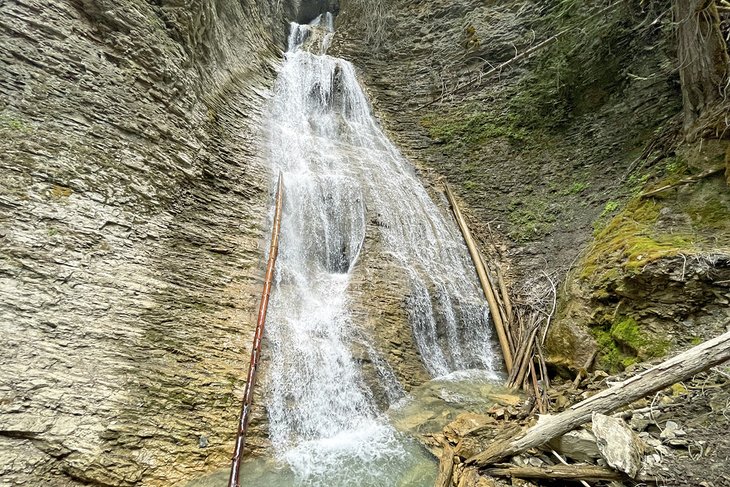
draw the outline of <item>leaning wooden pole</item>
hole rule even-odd
[[[504,325],[496,299],[480,255],[473,238],[456,201],[453,194],[447,184],[444,184],[446,196],[450,203],[456,219],[465,241],[473,262],[475,266],[478,277],[489,305],[491,317],[497,332],[505,363],[508,374],[512,371],[513,365],[513,359]]]
[[[234,453],[232,459],[231,470],[228,487],[240,487],[240,467],[250,415],[257,370],[261,354],[261,345],[272,284],[276,259],[278,254],[279,234],[281,223],[281,215],[283,199],[283,175],[279,175],[276,197],[276,204],[269,255],[260,303],[256,328],[252,348],[250,362],[246,382]]]

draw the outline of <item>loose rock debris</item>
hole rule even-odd
[[[457,487],[579,485],[609,485],[613,487],[643,485],[720,487],[730,486],[730,379],[726,374],[730,367],[724,366],[700,374],[688,381],[674,385],[650,397],[636,401],[624,409],[611,415],[595,414],[591,423],[557,438],[542,446],[511,457],[509,461],[484,468],[468,465],[466,461],[495,442],[513,437],[538,422],[539,416],[524,414],[525,406],[535,403],[515,395],[511,401],[504,401],[481,414],[463,413],[439,433],[425,436],[421,439],[440,460],[441,472],[436,487]],[[633,374],[627,373],[612,377],[602,371],[596,371],[582,380],[577,387],[572,381],[554,383],[549,393],[549,413],[556,414]]]

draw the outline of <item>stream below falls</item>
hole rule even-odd
[[[453,221],[433,203],[412,167],[380,128],[351,63],[326,54],[334,32],[332,14],[323,15],[306,25],[291,23],[288,50],[275,85],[268,115],[269,147],[273,183],[282,172],[285,186],[280,248],[266,329],[267,373],[258,381],[265,393],[274,458],[244,461],[242,476],[244,486],[433,486],[437,468],[433,457],[401,425],[410,422],[402,414],[436,420],[452,417],[459,405],[450,404],[451,412],[434,412],[413,394],[407,394],[374,340],[352,311],[351,283],[368,238],[367,232],[377,232],[378,252],[407,279],[409,292],[402,299],[422,365],[443,391],[474,386],[476,391],[499,376],[499,358],[494,354],[489,314],[463,241]],[[366,350],[388,403],[377,402],[353,349]],[[200,486],[225,485],[226,472],[190,485]]]

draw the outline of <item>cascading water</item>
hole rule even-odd
[[[464,369],[494,370],[488,318],[463,242],[454,225],[442,215],[415,176],[413,169],[379,128],[350,62],[325,55],[333,34],[332,15],[324,14],[308,25],[292,24],[288,52],[277,82],[270,111],[271,159],[275,174],[284,173],[285,195],[280,249],[267,329],[268,353],[272,358],[266,379],[271,438],[278,457],[290,465],[299,485],[399,485],[394,481],[421,459],[405,452],[413,450],[380,413],[351,349],[353,341],[362,334],[350,312],[348,287],[364,243],[368,218],[377,220],[384,251],[407,275],[411,291],[406,300],[414,337],[426,369],[433,377]],[[392,392],[391,399],[395,399],[400,387],[384,361],[375,360]]]

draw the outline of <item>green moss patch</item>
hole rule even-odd
[[[607,275],[614,268],[619,268],[624,274],[636,274],[653,261],[682,254],[686,256],[730,246],[730,194],[721,175],[704,178],[685,184],[677,184],[699,173],[698,162],[677,156],[668,159],[658,171],[662,176],[655,177],[653,182],[639,186],[641,190],[614,216],[620,205],[618,201],[609,201],[594,226],[594,243],[584,258],[580,278],[593,279],[595,284],[605,283],[607,279],[619,277]],[[671,187],[651,197],[642,198],[639,193],[665,187]]]
[[[635,196],[622,208],[618,201],[608,201],[595,226],[594,242],[582,259],[576,275],[590,304],[591,313],[584,316],[583,321],[595,339],[600,350],[598,366],[611,370],[620,370],[635,362],[665,356],[671,343],[666,339],[655,336],[642,323],[651,323],[652,329],[670,325],[683,311],[670,303],[684,303],[683,288],[680,282],[672,289],[664,289],[652,279],[653,272],[671,272],[671,267],[655,267],[645,276],[641,276],[649,264],[681,255],[686,263],[691,257],[727,251],[730,246],[730,194],[721,175],[706,177],[684,184],[675,184],[704,170],[695,161],[674,157],[655,170],[652,181],[644,185],[641,192],[672,186],[667,190],[648,197]]]
[[[7,137],[21,136],[30,133],[32,130],[32,126],[22,119],[7,112],[2,112],[0,115],[0,134]]]
[[[558,210],[550,205],[548,197],[541,197],[538,195],[533,195],[523,199],[517,199],[511,202],[508,207],[510,228],[509,233],[510,238],[519,242],[525,242],[541,238],[552,231],[556,223],[559,214]]]
[[[427,129],[431,138],[448,145],[472,148],[479,146],[489,139],[500,138],[506,138],[512,141],[521,141],[527,139],[527,133],[494,114],[482,110],[478,105],[472,105],[452,111],[445,115],[429,115],[421,119],[421,125]]]
[[[589,253],[585,256],[581,277],[588,278],[607,271],[615,265],[630,273],[636,273],[649,263],[660,258],[674,255],[693,246],[692,235],[665,233],[655,230],[654,226],[660,215],[661,205],[652,199],[644,200],[636,198],[602,229],[597,232],[594,243]],[[605,212],[614,210],[607,205]]]
[[[656,338],[641,330],[638,322],[629,316],[614,323],[609,331],[611,336],[624,350],[629,350],[637,355],[641,359],[660,357],[664,356],[667,352],[669,345],[667,341]]]
[[[666,355],[669,348],[669,342],[658,338],[641,329],[640,325],[633,317],[623,317],[618,319],[608,327],[593,328],[591,331],[599,347],[599,364],[605,368],[614,371],[619,371],[636,362]]]
[[[714,194],[704,201],[692,203],[687,207],[686,211],[692,220],[693,226],[699,230],[714,231],[727,231],[730,224],[730,205],[727,197],[723,197],[719,194]]]

